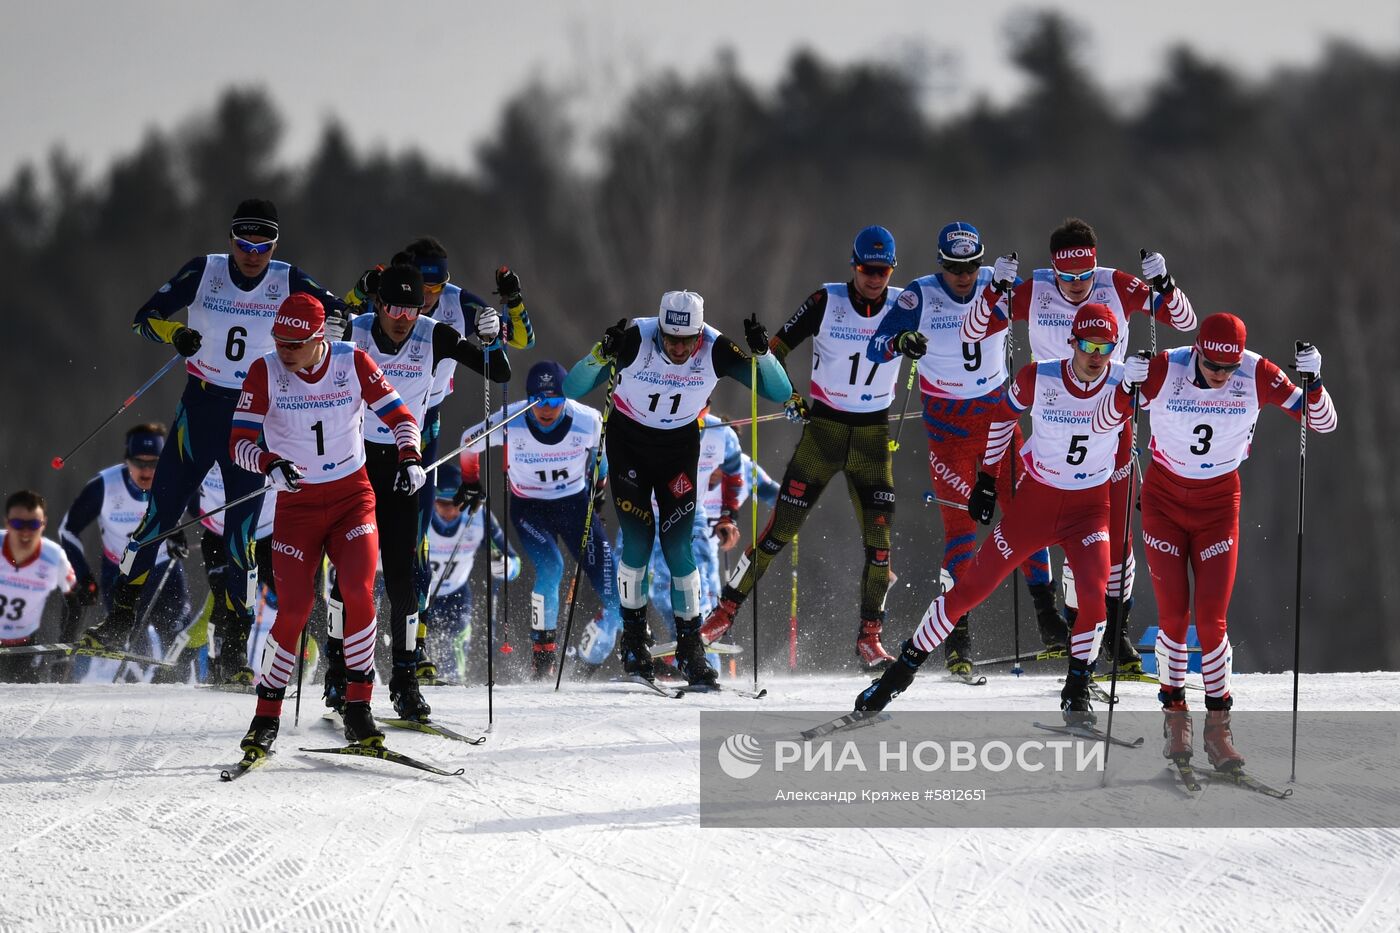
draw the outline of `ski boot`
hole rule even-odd
[[[435,685],[439,679],[439,671],[437,666],[428,654],[422,640],[421,634],[414,651],[415,665],[415,675],[420,685]]]
[[[1065,620],[1056,607],[1053,583],[1028,585],[1037,620],[1038,629],[1045,650],[1066,650],[1069,642],[1069,630]]]
[[[245,763],[269,756],[278,734],[280,721],[278,717],[259,715],[254,715],[248,730],[240,743]]]
[[[108,651],[125,651],[136,622],[136,608],[142,587],[128,582],[117,584],[113,592],[112,608],[101,623],[87,630],[77,642],[79,650]]]
[[[655,682],[655,663],[649,651],[651,641],[646,620],[646,608],[637,609],[622,609],[623,627],[620,643],[620,656],[625,673]]]
[[[1140,656],[1128,635],[1128,619],[1134,600],[1130,597],[1122,603],[1120,620],[1119,615],[1119,597],[1106,597],[1107,627],[1100,651],[1100,659],[1105,670],[1113,671],[1113,645],[1117,643],[1117,674],[1122,675],[1142,675],[1143,671]]]
[[[738,591],[726,586],[718,604],[700,627],[699,636],[706,646],[719,640],[732,626],[743,600]]]
[[[1246,759],[1233,747],[1233,739],[1230,721],[1231,717],[1232,699],[1229,695],[1222,697],[1207,696],[1205,702],[1207,710],[1203,735],[1203,744],[1212,767],[1219,771],[1237,771],[1243,768]]]
[[[532,679],[538,681],[548,678],[554,673],[557,654],[556,633],[552,630],[531,631],[532,651]]]
[[[860,622],[856,644],[856,654],[864,670],[870,672],[886,671],[895,659],[888,653],[880,641],[883,623],[881,619],[865,619]]]
[[[236,616],[229,620],[227,635],[221,646],[221,651],[223,683],[229,685],[252,686],[254,682],[254,673],[247,663],[248,643],[252,622],[251,618],[244,619]]]
[[[1172,688],[1162,687],[1157,697],[1162,704],[1164,716],[1163,730],[1164,744],[1163,753],[1164,757],[1180,764],[1188,764],[1192,754],[1193,740],[1193,727],[1185,697],[1185,687]]]
[[[884,670],[880,678],[876,680],[857,697],[853,710],[859,712],[877,712],[882,710],[895,698],[910,686],[918,669],[928,657],[930,653],[917,648],[910,639],[902,644],[900,656]]]
[[[384,733],[376,727],[369,701],[350,701],[345,704],[343,713],[344,735],[349,744],[369,747],[384,747]]]
[[[700,620],[698,616],[690,620],[675,619],[677,642],[675,657],[677,669],[691,686],[717,686],[718,673],[711,665],[706,657],[700,633]]]
[[[1090,686],[1095,664],[1070,657],[1065,683],[1061,693],[1061,704],[1062,714],[1065,724],[1069,726],[1093,726],[1098,722],[1090,703]]]
[[[330,709],[342,714],[346,699],[347,682],[342,639],[327,637],[326,654],[328,664],[323,683],[323,694],[325,706]]]
[[[431,713],[431,707],[422,696],[415,672],[415,661],[412,653],[403,653],[395,656],[389,687],[391,701],[398,716],[403,719],[412,721],[427,722]],[[346,703],[347,710],[351,704]]]
[[[943,643],[947,671],[951,674],[959,676],[971,675],[973,670],[971,658],[970,615],[964,614],[957,622]]]

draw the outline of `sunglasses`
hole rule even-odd
[[[542,408],[554,410],[561,408],[565,405],[566,399],[562,397],[554,396],[545,397],[541,396],[536,396],[531,398],[538,408]]]
[[[1221,374],[1233,373],[1241,367],[1241,363],[1225,364],[1219,364],[1211,361],[1202,355],[1198,354],[1199,361],[1204,368],[1214,373]]]
[[[1089,354],[1097,353],[1105,356],[1110,354],[1116,345],[1116,341],[1107,341],[1105,342],[1093,341],[1083,338],[1077,338],[1075,344],[1080,351]]]
[[[137,470],[156,470],[158,463],[158,458],[128,458],[127,463]]]
[[[44,520],[36,518],[32,519],[8,518],[7,523],[10,528],[17,531],[37,531],[43,526]]]
[[[443,291],[449,280],[443,280],[442,282],[436,283],[424,283],[423,289],[426,295],[438,295]]]
[[[270,252],[275,246],[277,242],[276,238],[263,242],[255,243],[244,239],[240,237],[234,236],[233,241],[238,250],[246,254],[255,255],[262,255]]]
[[[389,318],[414,320],[418,317],[421,311],[421,307],[410,306],[385,305],[384,309]]]
[[[944,262],[943,267],[946,272],[953,275],[963,275],[975,273],[981,269],[980,262]]]
[[[860,263],[855,266],[856,270],[862,274],[877,278],[890,276],[893,266],[874,264],[866,264]]]
[[[314,338],[300,341],[289,341],[275,340],[277,348],[295,352],[300,350],[312,342]]]
[[[1060,281],[1069,282],[1080,282],[1089,280],[1095,275],[1096,267],[1078,273],[1066,272],[1055,269],[1055,275]]]

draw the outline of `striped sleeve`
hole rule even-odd
[[[534,345],[535,337],[528,313],[523,300],[516,304],[507,306],[505,325],[505,340],[508,346],[518,349],[528,349]]]
[[[1029,406],[1029,402],[1034,396],[1034,383],[1036,376],[1036,366],[1032,364],[1022,368],[997,407],[993,409],[989,426],[987,446],[983,463],[984,468],[995,475],[999,473],[999,465],[1010,446],[1018,418]]]
[[[1256,370],[1256,384],[1259,388],[1261,406],[1271,404],[1283,409],[1294,421],[1301,421],[1303,414],[1303,393],[1277,365],[1265,359],[1261,359]],[[1337,429],[1338,417],[1329,394],[1320,378],[1312,381],[1309,387],[1307,401],[1307,421],[1309,429],[1319,433],[1329,433]]]
[[[1012,319],[1025,320],[1028,312],[1031,288],[1018,281],[1009,302],[1004,302],[1005,296],[989,285],[972,300],[964,317],[959,338],[964,342],[975,343],[1008,328]]]
[[[365,351],[357,347],[355,351],[355,365],[365,405],[392,430],[400,455],[400,460],[419,460],[421,441],[419,425],[398,393],[389,382],[381,369]]]
[[[276,458],[259,444],[264,422],[270,406],[270,399],[268,391],[268,373],[265,361],[261,358],[253,362],[244,380],[241,394],[232,419],[230,438],[230,455],[238,467],[261,475]]]
[[[1137,312],[1148,313],[1150,304],[1152,315],[1160,322],[1183,332],[1194,330],[1198,323],[1192,304],[1183,290],[1174,286],[1165,293],[1155,293],[1141,278],[1120,269],[1113,272],[1114,287],[1127,314]]]

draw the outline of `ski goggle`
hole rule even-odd
[[[1221,364],[1213,362],[1202,355],[1198,355],[1200,362],[1203,367],[1211,372],[1219,374],[1228,374],[1233,373],[1241,367],[1241,363],[1237,362],[1232,364]]]
[[[560,409],[565,405],[566,401],[565,397],[553,396],[536,396],[531,398],[531,401],[535,403],[537,408],[556,410]]]
[[[401,319],[416,320],[421,311],[421,307],[412,306],[384,305],[384,309],[386,314],[390,317],[396,319]]]
[[[1093,341],[1083,338],[1076,338],[1075,345],[1081,351],[1088,354],[1092,354],[1096,353],[1107,356],[1111,353],[1116,345],[1116,341]]]
[[[36,518],[30,519],[8,518],[7,523],[10,528],[17,531],[37,531],[43,526],[44,520]]]
[[[425,282],[423,288],[425,295],[439,295],[450,281],[446,279],[440,282],[432,283]]]
[[[948,273],[954,275],[963,275],[976,273],[980,268],[980,263],[974,261],[970,262],[961,262],[951,261],[942,263],[944,270]]]
[[[1060,281],[1067,282],[1080,282],[1089,280],[1095,275],[1096,267],[1077,273],[1067,272],[1056,269],[1054,271],[1056,276]]]
[[[240,237],[234,236],[233,241],[238,250],[246,254],[255,255],[262,255],[271,251],[277,243],[277,239],[256,243],[247,240]]]
[[[158,463],[158,458],[148,458],[142,457],[140,458],[128,458],[127,463],[133,468],[137,470],[156,470]]]
[[[857,263],[855,267],[858,272],[865,275],[878,278],[887,277],[892,274],[892,266],[880,264]]]

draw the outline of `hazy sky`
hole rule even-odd
[[[169,129],[208,108],[224,87],[262,85],[271,91],[288,124],[282,156],[297,161],[310,150],[328,114],[341,115],[358,146],[417,147],[438,163],[463,166],[475,142],[491,131],[501,101],[533,73],[577,91],[574,115],[596,124],[635,82],[667,66],[689,75],[712,64],[719,46],[733,48],[741,71],[770,86],[794,48],[807,45],[831,60],[848,61],[920,48],[954,54],[956,89],[930,96],[929,105],[956,110],[980,92],[1005,100],[1017,93],[1017,76],[1007,62],[1006,27],[1031,7],[1059,7],[1086,25],[1088,48],[1101,82],[1130,103],[1161,67],[1166,46],[1187,40],[1209,58],[1231,62],[1256,79],[1277,66],[1314,62],[1328,37],[1343,38],[1379,51],[1400,48],[1400,6],[1389,0],[1100,2],[888,0],[873,5],[819,0],[702,0],[690,3],[617,0],[501,0],[489,3],[404,0],[396,4],[330,0],[200,2],[196,0],[1,0],[5,14],[0,40],[0,184],[26,159],[39,158],[61,141],[91,174],[136,145],[148,125]]]

